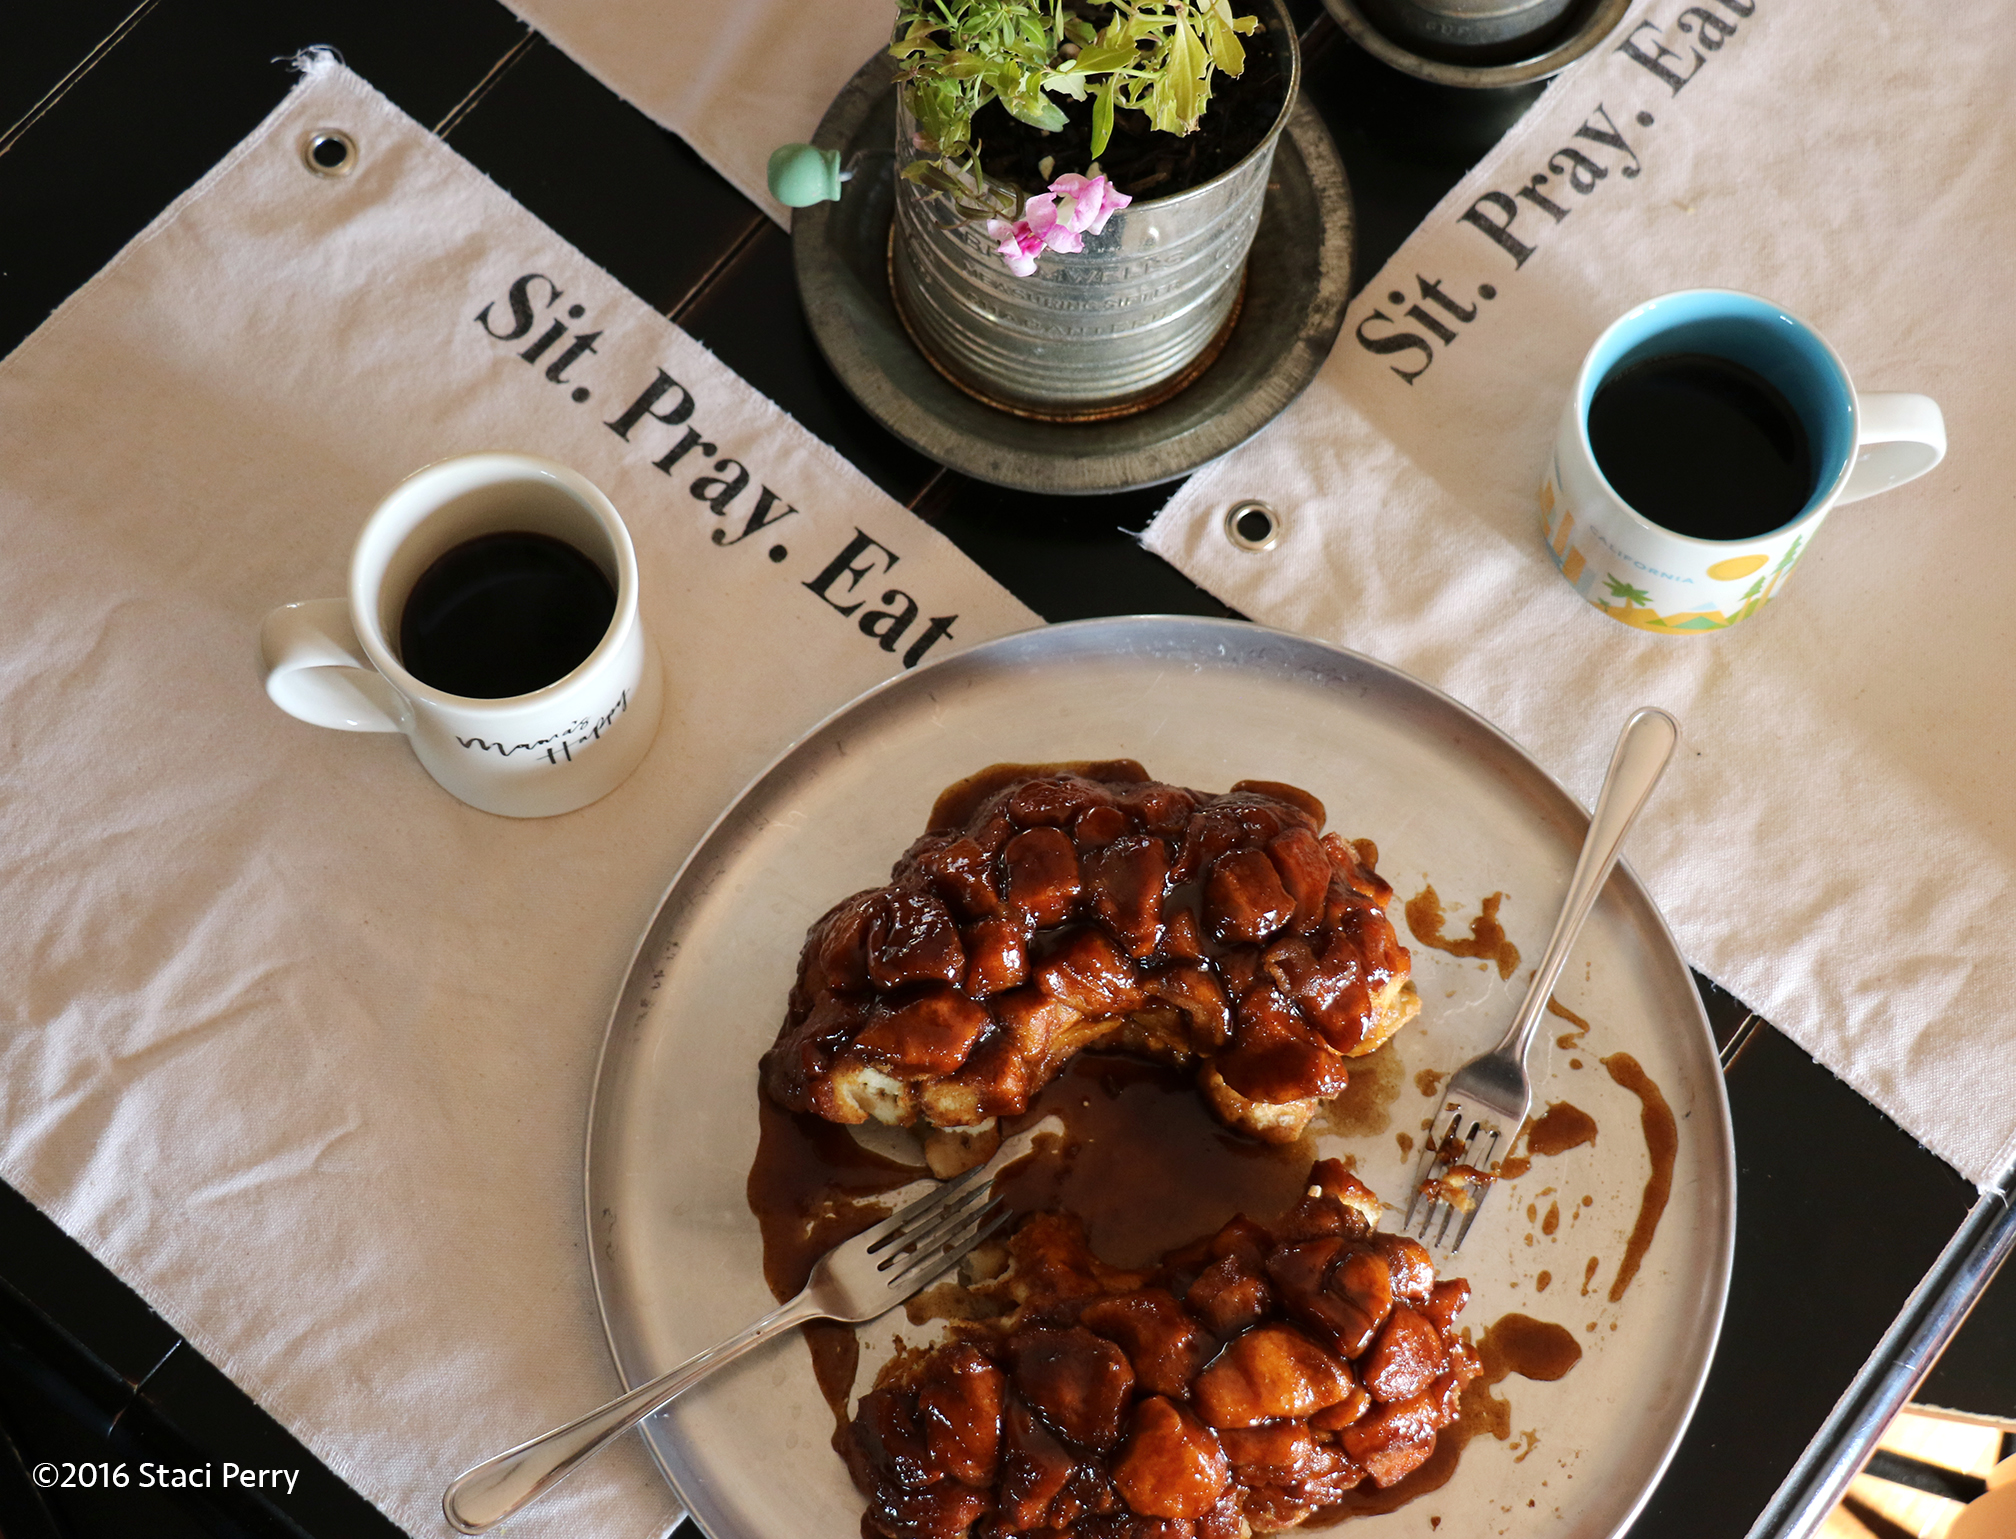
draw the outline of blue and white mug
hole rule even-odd
[[[1548,547],[1563,574],[1592,605],[1625,624],[1663,634],[1696,634],[1724,629],[1754,614],[1778,591],[1832,509],[1909,481],[1935,467],[1946,453],[1946,435],[1940,407],[1926,395],[1857,392],[1838,354],[1811,327],[1770,301],[1732,290],[1692,290],[1661,296],[1637,306],[1610,326],[1588,352],[1566,405],[1540,499]],[[1797,413],[1810,445],[1816,485],[1802,508],[1783,525],[1753,537],[1731,540],[1698,538],[1665,527],[1630,505],[1603,474],[1590,439],[1590,409],[1599,389],[1617,373],[1650,360],[1675,354],[1699,354],[1731,360],[1763,377]]]

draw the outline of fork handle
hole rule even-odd
[[[1678,725],[1670,714],[1653,706],[1636,710],[1620,733],[1555,927],[1520,1010],[1496,1051],[1514,1053],[1522,1063],[1569,953],[1618,858],[1622,843],[1667,765],[1678,740]]]
[[[456,1532],[471,1535],[482,1533],[550,1490],[607,1444],[710,1373],[795,1325],[825,1316],[801,1294],[727,1340],[683,1362],[665,1374],[613,1400],[582,1417],[521,1444],[467,1470],[448,1484],[443,1497],[443,1517]]]

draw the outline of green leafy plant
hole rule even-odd
[[[973,116],[993,100],[1019,121],[1053,132],[1067,123],[1059,98],[1092,103],[1091,161],[1095,164],[1109,146],[1118,108],[1140,109],[1154,129],[1182,136],[1195,130],[1208,106],[1215,71],[1238,77],[1246,62],[1240,36],[1258,28],[1256,17],[1235,17],[1228,0],[947,0],[900,0],[891,52],[902,64],[897,80],[925,157],[906,166],[904,176],[950,196],[968,217],[1018,213],[1022,199],[1015,190],[990,186],[980,166]]]

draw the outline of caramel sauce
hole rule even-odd
[[[1600,1257],[1591,1256],[1587,1262],[1581,1292],[1581,1296],[1587,1296],[1590,1290],[1590,1286],[1600,1265]]]
[[[1501,1317],[1488,1328],[1476,1348],[1483,1371],[1465,1392],[1459,1429],[1488,1431],[1499,1441],[1508,1441],[1512,1434],[1510,1402],[1491,1391],[1513,1373],[1530,1380],[1548,1382],[1563,1378],[1580,1360],[1584,1351],[1568,1328],[1515,1312]]]
[[[836,1422],[830,1445],[845,1458],[851,1445],[850,1424],[850,1402],[858,1371],[860,1350],[858,1337],[852,1324],[826,1320],[803,1323],[800,1329],[810,1351],[817,1385]]]
[[[1553,1381],[1566,1375],[1582,1357],[1582,1347],[1565,1327],[1515,1313],[1506,1315],[1489,1327],[1477,1348],[1484,1372],[1465,1390],[1459,1421],[1438,1433],[1435,1450],[1420,1467],[1384,1491],[1367,1482],[1338,1503],[1321,1508],[1305,1525],[1310,1529],[1348,1519],[1391,1512],[1445,1485],[1456,1471],[1464,1448],[1472,1438],[1484,1432],[1503,1442],[1512,1438],[1510,1403],[1490,1391],[1512,1373],[1537,1381]]]
[[[887,1216],[887,1206],[877,1198],[926,1174],[922,1168],[905,1165],[862,1148],[844,1127],[807,1114],[794,1114],[778,1108],[758,1090],[759,1142],[744,1193],[763,1237],[765,1283],[781,1303],[802,1290],[816,1261],[828,1250]],[[844,1452],[848,1437],[849,1402],[858,1367],[859,1345],[852,1325],[820,1320],[801,1326],[821,1394],[835,1418],[834,1446]]]
[[[1301,1196],[1315,1149],[1309,1137],[1290,1145],[1267,1145],[1233,1132],[1215,1120],[1184,1071],[1111,1053],[1084,1053],[1038,1096],[1016,1128],[1056,1116],[1065,1132],[1038,1139],[1038,1155],[1010,1167],[997,1181],[997,1192],[1018,1213],[1060,1206],[1083,1217],[1093,1250],[1112,1265],[1138,1266],[1212,1231],[1240,1211],[1261,1220],[1278,1218]],[[779,1301],[796,1296],[820,1256],[888,1214],[881,1197],[927,1173],[861,1147],[844,1126],[781,1110],[759,1092],[759,1144],[746,1195],[763,1235],[765,1281]],[[858,1343],[852,1327],[823,1322],[803,1328],[821,1391],[844,1436],[858,1364]],[[956,1285],[943,1285],[913,1302],[912,1322],[971,1316],[972,1298]],[[1184,1193],[1180,1204],[1167,1201],[1170,1191]]]
[[[1214,1118],[1184,1071],[1111,1053],[1084,1053],[1039,1095],[1017,1128],[1055,1115],[1065,1131],[1038,1139],[1038,1155],[1010,1167],[997,1181],[997,1192],[1019,1213],[1060,1206],[1083,1217],[1093,1250],[1111,1265],[1138,1266],[1216,1229],[1240,1211],[1260,1221],[1278,1218],[1298,1200],[1315,1153],[1312,1139],[1272,1146],[1230,1131]],[[759,1092],[759,1145],[745,1191],[763,1237],[765,1282],[780,1302],[800,1292],[820,1255],[888,1215],[882,1197],[927,1172],[863,1148],[844,1126],[781,1110]],[[852,1327],[824,1322],[803,1327],[820,1389],[844,1433],[858,1362],[858,1344]],[[971,1316],[973,1299],[956,1285],[942,1285],[912,1301],[912,1322]]]
[[[1533,1156],[1553,1156],[1584,1143],[1594,1143],[1597,1131],[1595,1120],[1569,1103],[1551,1103],[1547,1112],[1537,1119],[1531,1119],[1520,1129],[1528,1152],[1509,1156],[1499,1164],[1497,1175],[1499,1179],[1508,1182],[1517,1181],[1531,1172]]]
[[[1424,1097],[1432,1098],[1437,1095],[1442,1083],[1447,1076],[1446,1072],[1429,1069],[1424,1069],[1417,1072],[1415,1079],[1416,1090]]]
[[[1565,1049],[1578,1047],[1590,1029],[1590,1022],[1562,1005],[1550,995],[1546,1007],[1548,1013],[1570,1022],[1577,1030],[1563,1034],[1556,1039],[1557,1047]]]
[[[1641,1103],[1641,1123],[1651,1167],[1642,1196],[1638,1216],[1608,1296],[1611,1303],[1619,1302],[1630,1285],[1654,1236],[1670,1195],[1678,1143],[1676,1120],[1660,1089],[1632,1056],[1621,1052],[1600,1060],[1615,1082],[1638,1097]]]
[[[1582,1349],[1570,1331],[1558,1324],[1536,1320],[1523,1314],[1513,1313],[1505,1315],[1488,1328],[1477,1349],[1484,1371],[1475,1384],[1493,1387],[1514,1372],[1528,1380],[1552,1382],[1563,1377],[1581,1360]]]
[[[1543,1116],[1528,1123],[1526,1131],[1528,1154],[1539,1156],[1555,1156],[1586,1143],[1595,1143],[1598,1127],[1593,1117],[1566,1101],[1551,1103]]]
[[[1116,1054],[1081,1053],[1040,1095],[1017,1127],[1055,1116],[1065,1131],[1039,1139],[1037,1155],[1004,1171],[996,1190],[1019,1212],[1060,1206],[1083,1217],[1093,1250],[1111,1265],[1144,1265],[1242,1212],[1261,1221],[1278,1218],[1302,1195],[1314,1149],[1310,1136],[1293,1145],[1267,1145],[1233,1132],[1214,1119],[1181,1070]],[[887,1213],[879,1197],[921,1176],[922,1169],[866,1150],[843,1127],[779,1110],[759,1095],[760,1137],[747,1194],[764,1236],[766,1281],[781,1300],[797,1292],[818,1256]],[[1460,1421],[1443,1431],[1429,1460],[1394,1486],[1381,1491],[1370,1482],[1311,1518],[1309,1527],[1395,1510],[1448,1483],[1470,1438],[1486,1431],[1503,1442],[1511,1436],[1509,1403],[1489,1390],[1512,1373],[1540,1381],[1560,1378],[1578,1361],[1582,1349],[1563,1328],[1513,1313],[1489,1327],[1479,1348],[1485,1375],[1465,1394]],[[818,1385],[835,1418],[834,1447],[848,1452],[850,1407],[859,1365],[859,1341],[852,1326],[821,1322],[804,1327]],[[1405,1076],[1392,1054],[1381,1051],[1353,1069],[1379,1090],[1346,1117],[1365,1118],[1371,1105],[1384,1120]],[[912,1321],[970,1317],[975,1299],[964,1289],[948,1282],[911,1301]],[[1167,1202],[1170,1191],[1183,1192],[1182,1203]]]
[[[1018,1130],[1053,1114],[1065,1124],[1063,1134],[1039,1137],[1036,1156],[1019,1162],[997,1178],[997,1192],[1019,1213],[1059,1207],[1084,1219],[1090,1248],[1101,1260],[1124,1269],[1142,1266],[1217,1229],[1239,1212],[1264,1223],[1285,1213],[1302,1195],[1316,1149],[1309,1134],[1294,1144],[1270,1145],[1234,1132],[1215,1119],[1186,1071],[1113,1053],[1080,1053],[1013,1124]]]
[[[829,1250],[887,1216],[887,1205],[875,1199],[928,1174],[922,1165],[909,1166],[861,1147],[845,1127],[808,1114],[785,1112],[758,1091],[759,1141],[744,1193],[762,1232],[765,1282],[780,1303],[803,1289],[817,1260]]]
[[[1389,1042],[1368,1055],[1350,1059],[1349,1080],[1344,1090],[1320,1106],[1311,1124],[1317,1129],[1344,1138],[1374,1137],[1383,1134],[1391,1127],[1393,1107],[1405,1080],[1405,1070]]]
[[[1521,953],[1506,935],[1497,917],[1505,895],[1496,891],[1483,900],[1481,913],[1470,921],[1470,938],[1446,938],[1442,932],[1447,915],[1432,883],[1405,903],[1404,911],[1409,930],[1419,943],[1458,957],[1483,959],[1495,963],[1501,981],[1510,977],[1518,965]]]
[[[1092,1250],[1112,1266],[1141,1267],[1215,1229],[1240,1212],[1263,1222],[1280,1218],[1302,1197],[1315,1150],[1311,1135],[1292,1145],[1266,1145],[1219,1124],[1182,1070],[1114,1053],[1080,1053],[1012,1126],[1018,1129],[1055,1116],[1064,1131],[1039,1137],[1036,1155],[1014,1164],[997,1179],[996,1192],[1018,1213],[1060,1207],[1083,1218]],[[780,1301],[797,1293],[820,1254],[887,1215],[881,1196],[923,1175],[923,1170],[863,1149],[844,1127],[780,1110],[759,1094],[760,1138],[746,1193],[764,1236],[765,1279]],[[845,1453],[859,1361],[858,1339],[851,1326],[823,1322],[803,1327],[819,1388],[835,1419],[835,1446]],[[1372,1087],[1345,1120],[1384,1119],[1405,1078],[1394,1053],[1384,1050],[1354,1063],[1354,1078]],[[1455,1454],[1439,1452],[1423,1469],[1443,1471],[1428,1484],[1417,1473],[1386,1493],[1354,1493],[1352,1510],[1385,1511],[1447,1481]],[[944,1283],[916,1297],[908,1306],[912,1323],[973,1316],[977,1300],[957,1283]]]
[[[934,802],[925,833],[961,829],[986,800],[1009,785],[1034,777],[1063,774],[1077,775],[1090,780],[1112,783],[1146,782],[1152,778],[1138,760],[1120,759],[1032,764],[999,763],[987,767],[947,787]]]
[[[1543,1269],[1538,1274],[1535,1280],[1535,1288],[1537,1292],[1544,1292],[1550,1286],[1552,1279],[1551,1272]]]

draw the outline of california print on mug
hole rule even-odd
[[[427,772],[449,793],[480,810],[519,818],[571,812],[608,794],[635,769],[656,736],[662,696],[659,657],[639,622],[636,560],[629,533],[609,500],[585,478],[554,462],[516,454],[484,453],[443,461],[419,471],[396,488],[368,519],[351,558],[348,597],[283,605],[268,615],[260,633],[267,692],[279,707],[306,722],[341,730],[403,733]]]
[[[1832,509],[1908,481],[1938,465],[1947,445],[1937,403],[1920,394],[1857,394],[1838,355],[1814,330],[1773,303],[1735,291],[1695,289],[1641,303],[1608,328],[1587,354],[1563,414],[1540,499],[1546,538],[1556,564],[1583,597],[1614,620],[1660,634],[1698,634],[1734,626],[1772,600]]]

